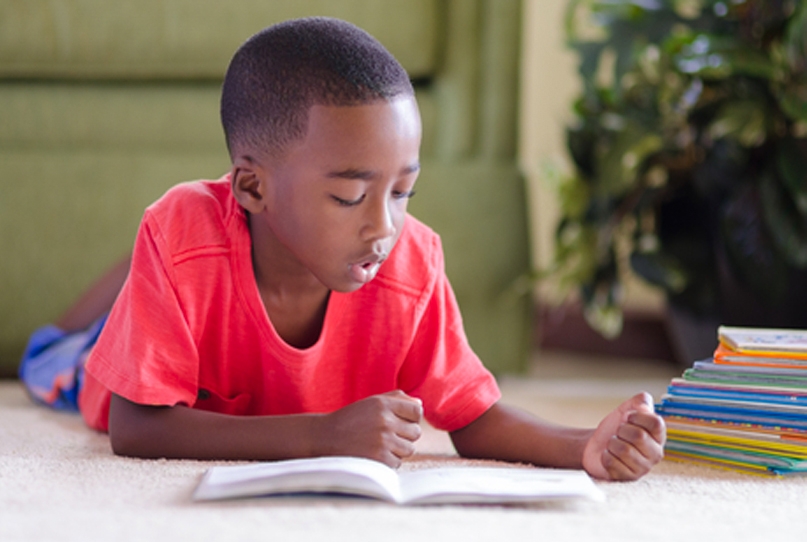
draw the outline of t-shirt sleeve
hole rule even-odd
[[[142,223],[136,239],[129,276],[113,307],[106,325],[87,362],[86,371],[112,392],[138,404],[172,406],[178,404],[192,405],[196,400],[198,376],[198,353],[178,297],[169,252],[158,227],[147,212]]]
[[[438,250],[435,273],[436,281],[426,303],[413,344],[400,375],[401,388],[408,393],[422,399],[426,420],[436,428],[447,431],[459,429],[474,421],[500,399],[501,395],[495,379],[472,350],[465,334],[459,308],[452,289],[443,269],[442,251]]]

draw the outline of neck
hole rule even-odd
[[[254,228],[254,221],[248,216],[250,234],[252,243],[252,265],[256,281],[261,291],[280,297],[293,297],[316,295],[323,296],[327,294],[328,290],[277,238],[269,228]]]
[[[265,228],[253,228],[250,221],[250,230],[252,238],[252,260],[253,270],[261,299],[270,321],[278,334],[289,345],[299,348],[307,348],[315,344],[320,336],[326,313],[330,291],[304,266]]]

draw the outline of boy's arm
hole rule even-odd
[[[113,451],[119,455],[150,458],[223,459],[273,460],[331,455],[344,455],[368,457],[397,468],[401,460],[414,452],[414,442],[421,434],[419,423],[422,416],[421,402],[398,391],[366,398],[329,414],[308,414],[277,416],[234,416],[193,409],[184,406],[162,407],[140,405],[113,394],[109,413],[109,433]]]
[[[495,405],[479,418],[467,426],[451,433],[451,438],[459,454],[466,457],[482,458],[531,463],[541,466],[568,468],[585,468],[593,477],[616,480],[634,480],[646,474],[662,457],[666,431],[663,420],[653,412],[649,394],[639,394],[624,403],[603,419],[596,429],[582,429],[560,426],[543,421],[523,411],[500,404]]]

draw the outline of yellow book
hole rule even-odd
[[[713,446],[718,446],[723,448],[777,455],[784,455],[791,458],[800,459],[807,459],[807,447],[802,444],[782,441],[758,440],[753,438],[704,433],[668,428],[668,439],[683,442]]]

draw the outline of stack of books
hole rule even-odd
[[[731,327],[721,326],[718,331],[719,344],[712,360],[698,361],[679,378],[674,378],[656,410],[665,419],[668,429],[668,438],[664,453],[668,459],[688,461],[750,473],[781,476],[807,472],[807,330],[787,330]]]

